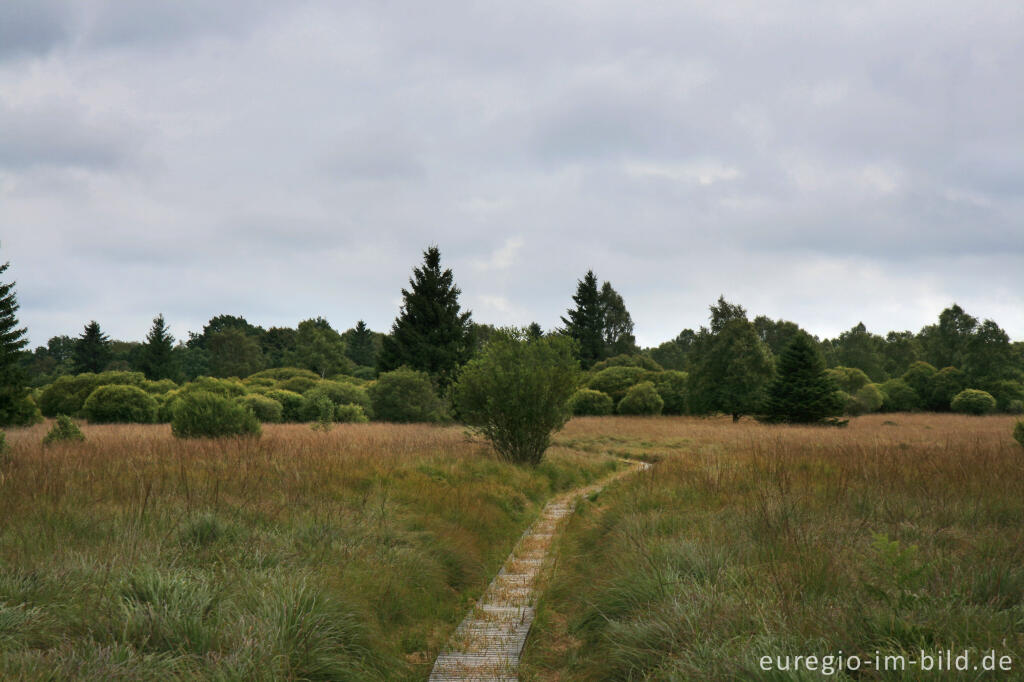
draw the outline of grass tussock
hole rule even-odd
[[[576,419],[562,432],[561,441],[594,452],[658,458],[658,465],[582,504],[560,546],[561,560],[528,642],[523,680],[819,679],[822,673],[765,673],[758,665],[763,655],[903,654],[916,659],[921,649],[971,650],[976,664],[988,649],[1013,658],[1013,674],[1020,677],[1024,651],[1024,457],[1011,436],[1013,418],[901,414],[855,418],[846,429],[767,425],[714,419]],[[925,673],[910,667],[902,673],[839,673],[830,679],[919,679]]]
[[[47,425],[8,432],[9,451],[0,466],[0,679],[296,679],[319,680],[422,679],[434,656],[548,496],[595,479],[616,468],[612,459],[555,447],[541,468],[523,469],[500,462],[458,429],[413,425],[350,424],[320,434],[303,425],[266,425],[262,439],[177,440],[166,425],[83,426],[86,441],[41,444]]]

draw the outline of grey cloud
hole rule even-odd
[[[6,105],[0,97],[0,168],[15,169],[28,169],[41,166],[74,167],[109,169],[123,164],[136,152],[138,143],[135,131],[108,120],[91,120],[70,105],[60,103],[22,108]]]
[[[0,59],[44,54],[69,39],[72,32],[72,18],[68,14],[68,7],[66,3],[47,0],[11,0],[0,4]]]

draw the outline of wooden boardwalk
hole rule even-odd
[[[534,618],[537,583],[542,571],[548,565],[550,549],[563,520],[569,516],[580,498],[600,490],[611,481],[634,471],[648,468],[648,463],[629,462],[632,466],[598,483],[571,491],[556,498],[546,505],[539,518],[523,535],[499,572],[476,605],[461,623],[436,661],[429,679],[433,682],[454,681],[506,682],[518,680],[517,670],[522,651]]]

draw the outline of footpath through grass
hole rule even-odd
[[[520,671],[523,680],[611,680],[1024,679],[1024,451],[1012,439],[1013,418],[899,414],[858,418],[846,429],[777,426],[698,419],[576,419],[559,440],[590,451],[660,458],[650,471],[625,479],[578,508],[561,543],[558,568],[539,610]],[[932,656],[952,649],[952,665],[967,651],[968,672],[926,672],[920,651]],[[1012,670],[984,673],[985,655],[994,651],[996,662],[1012,660]],[[817,656],[797,673],[792,656]],[[849,657],[860,656],[860,671],[841,669],[856,664]],[[833,673],[824,675],[827,655]]]
[[[460,429],[373,424],[340,426],[325,434],[300,425],[267,425],[261,440],[176,441],[166,426],[85,426],[86,443],[40,446],[46,425],[8,433],[11,451],[0,457],[0,679],[313,679],[332,680],[425,679],[436,654],[475,597],[481,593],[517,539],[552,494],[598,479],[617,467],[612,458],[556,448],[536,471],[498,463],[481,443],[468,440]]]

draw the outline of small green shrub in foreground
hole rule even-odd
[[[644,381],[630,388],[619,403],[618,412],[622,415],[660,415],[665,404],[652,382]]]
[[[372,402],[375,419],[393,422],[441,422],[445,416],[444,406],[436,394],[430,379],[426,373],[403,367],[396,370],[380,374],[377,381],[369,389],[369,395]]]
[[[250,409],[228,397],[203,391],[194,391],[178,397],[171,424],[173,435],[179,438],[237,436],[258,436],[262,433],[259,421]]]
[[[574,416],[603,416],[612,414],[614,407],[613,399],[603,392],[591,389],[579,389],[570,397],[568,404]]]
[[[42,442],[45,445],[61,442],[80,442],[85,440],[84,435],[76,424],[66,415],[58,415],[54,424],[49,431],[44,437]]]
[[[295,392],[282,389],[274,389],[266,392],[263,395],[276,401],[281,404],[283,409],[282,416],[283,421],[288,422],[298,422],[302,421],[302,413],[305,401],[302,395]]]
[[[129,385],[106,385],[95,389],[86,400],[82,409],[84,415],[90,423],[154,423],[157,418],[159,403],[153,396],[137,386]]]
[[[1024,448],[1024,421],[1018,421],[1015,425],[1013,435],[1016,441]]]
[[[360,405],[350,403],[337,406],[335,410],[335,420],[342,423],[368,423],[369,419]]]
[[[965,389],[956,395],[951,402],[951,408],[954,412],[977,415],[982,415],[991,413],[996,410],[997,403],[994,397],[987,392],[974,389]]]

